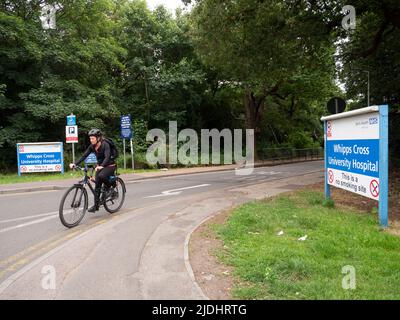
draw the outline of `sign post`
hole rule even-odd
[[[126,169],[126,152],[125,139],[130,139],[131,141],[131,145],[132,165],[132,169],[134,168],[133,161],[132,139],[131,119],[131,115],[122,115],[120,119],[121,137],[123,140],[124,163],[124,169]]]
[[[72,145],[72,153],[73,163],[75,163],[75,155],[74,144],[79,142],[78,141],[78,127],[76,124],[76,116],[72,114],[69,116],[67,116],[66,136],[66,143],[71,143]]]
[[[375,200],[379,202],[379,217],[381,226],[388,227],[388,105],[380,105],[320,118],[324,122],[325,136],[325,197],[330,199],[330,186],[334,186]]]
[[[131,153],[132,167],[133,172],[134,170],[134,158],[133,145],[133,141],[131,137],[130,141]]]
[[[123,139],[123,147],[124,161],[124,170],[126,170],[126,150],[125,139]]]

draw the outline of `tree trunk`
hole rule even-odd
[[[261,131],[260,128],[260,124],[263,108],[264,110],[264,104],[265,96],[256,97],[252,91],[247,90],[245,93],[244,102],[246,118],[246,129],[253,129],[255,137],[255,154],[254,154],[256,161],[258,158],[257,146],[260,139],[260,135]]]

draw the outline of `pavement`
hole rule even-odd
[[[87,214],[79,226],[72,229],[65,229],[58,220],[57,207],[64,190],[25,192],[0,195],[0,299],[182,299],[186,300],[207,298],[196,283],[191,269],[188,245],[191,233],[205,220],[221,212],[248,201],[267,197],[315,183],[323,181],[323,161],[315,161],[256,168],[249,176],[237,176],[233,170],[201,172],[127,181],[127,196],[123,211],[111,216],[103,210],[95,214]]]

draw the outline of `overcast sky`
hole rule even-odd
[[[181,0],[146,0],[148,5],[151,8],[149,9],[154,9],[156,6],[161,4],[168,8],[173,12],[175,12],[175,9],[179,7],[184,7],[184,5]]]

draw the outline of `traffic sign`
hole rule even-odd
[[[88,157],[85,159],[85,163],[88,164],[96,164],[97,162],[97,158],[95,153],[93,152],[91,153],[90,153]]]
[[[71,116],[67,116],[67,126],[75,126],[76,124],[76,116],[74,115],[69,115]]]
[[[328,101],[327,106],[328,111],[332,114],[342,113],[345,109],[346,107],[346,103],[343,99],[338,97],[334,97]]]
[[[75,124],[75,126],[66,126],[66,143],[78,143],[78,128]]]
[[[123,139],[131,139],[132,137],[131,120],[131,116],[129,115],[122,115],[120,119],[121,137]]]

